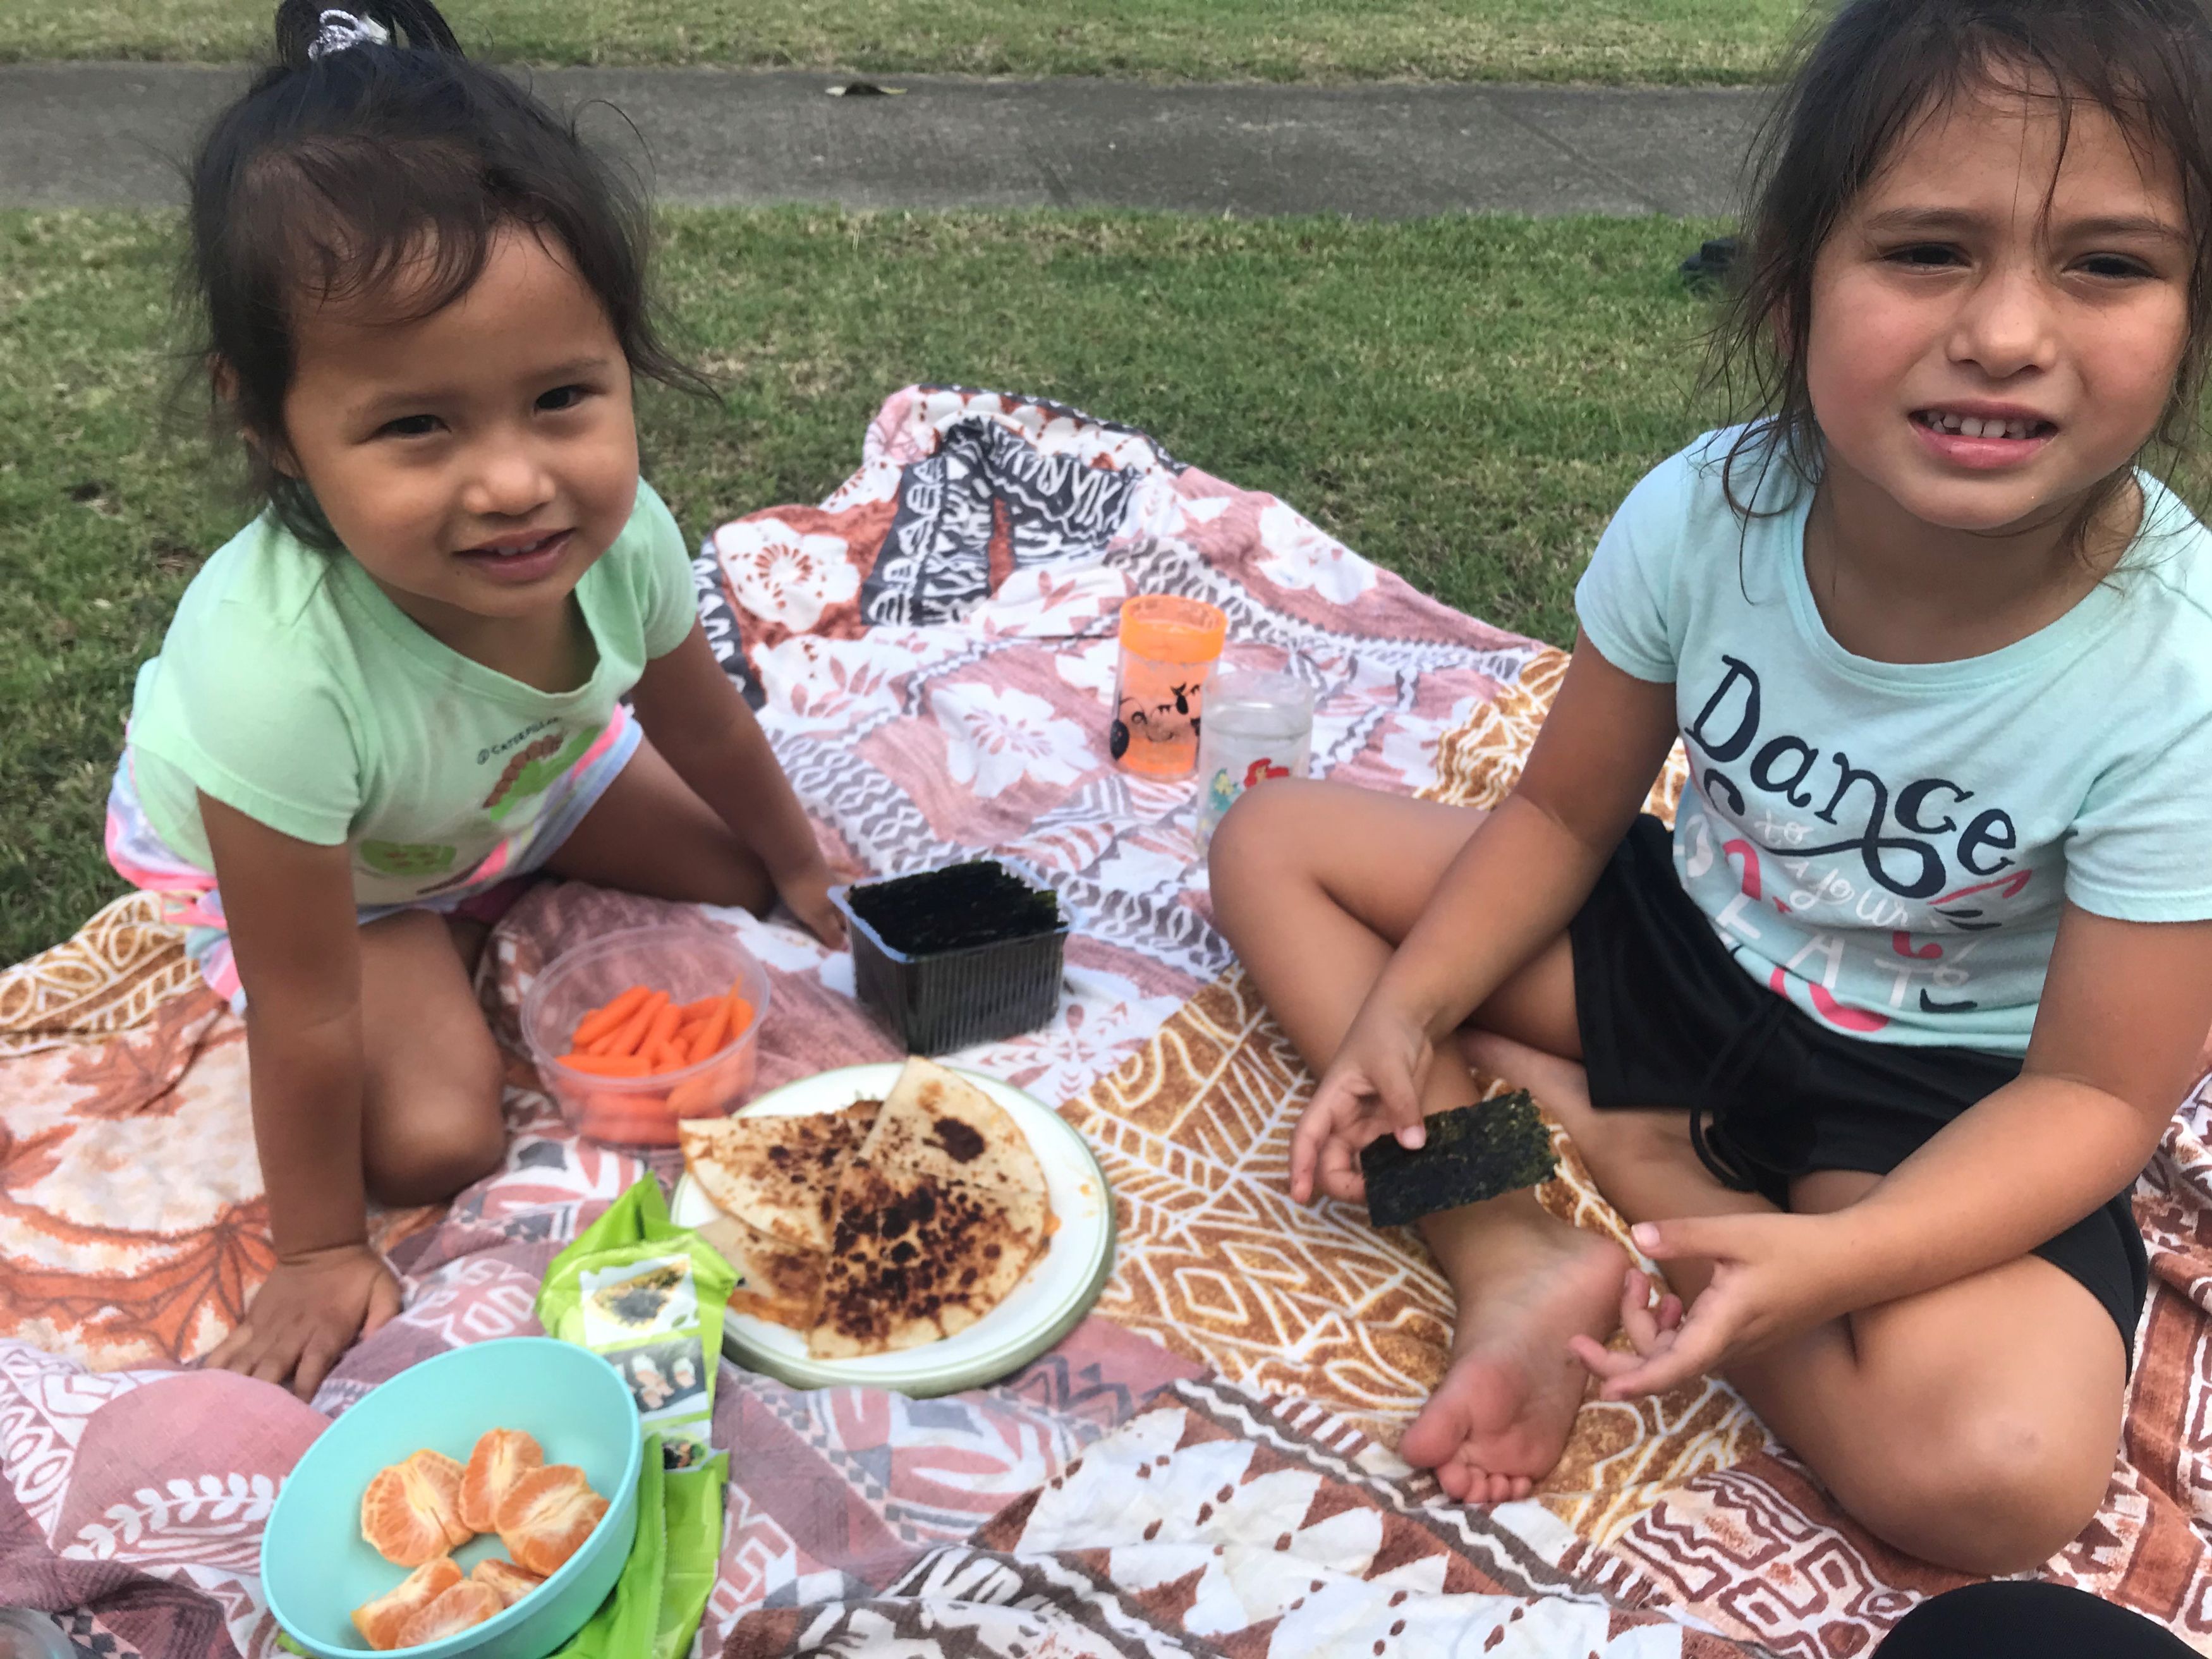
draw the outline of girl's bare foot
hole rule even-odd
[[[1559,1460],[1590,1376],[1568,1344],[1578,1334],[1602,1343],[1618,1326],[1627,1254],[1612,1239],[1571,1226],[1540,1211],[1526,1194],[1492,1202],[1522,1205],[1510,1217],[1481,1218],[1486,1224],[1458,1225],[1459,1215],[1432,1218],[1426,1231],[1452,1279],[1460,1305],[1449,1373],[1401,1440],[1400,1454],[1415,1466],[1431,1468],[1446,1494],[1468,1503],[1494,1503],[1522,1498]]]

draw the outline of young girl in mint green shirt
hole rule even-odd
[[[191,252],[217,410],[240,433],[267,508],[195,576],[157,657],[144,665],[110,804],[109,854],[127,878],[168,895],[212,983],[246,1011],[255,1127],[278,1264],[210,1362],[312,1392],[355,1335],[398,1310],[398,1285],[365,1237],[365,1204],[438,1201],[496,1167],[503,1150],[500,1055],[470,988],[476,951],[515,878],[537,870],[668,898],[765,908],[780,898],[824,939],[838,936],[825,865],[794,794],[700,630],[682,536],[639,470],[633,379],[688,381],[649,321],[643,208],[562,121],[502,75],[468,61],[428,0],[370,0],[349,12],[289,0],[276,13],[276,62],[213,125],[191,176]]]

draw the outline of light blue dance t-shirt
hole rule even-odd
[[[2055,623],[1987,655],[1933,664],[1890,664],[1851,655],[1826,632],[1804,573],[1803,529],[1814,492],[1778,458],[1762,480],[1756,456],[1737,465],[1738,494],[1759,479],[1748,521],[1725,500],[1719,465],[1736,433],[1710,434],[1644,477],[1613,518],[1576,592],[1583,630],[1607,660],[1638,679],[1672,684],[1691,774],[1674,830],[1674,863],[1686,890],[1745,970],[1832,1029],[1878,1041],[2024,1054],[2065,900],[2103,917],[2150,922],[2212,919],[2212,539],[2162,483],[2139,473],[2144,507],[2137,538],[2112,574]]]

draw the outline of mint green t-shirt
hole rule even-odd
[[[1609,524],[1576,593],[1581,626],[1605,659],[1638,679],[1673,684],[1690,775],[1674,832],[1674,863],[1685,888],[1744,970],[1832,1028],[1878,1041],[2023,1054],[2027,1046],[2064,901],[2115,920],[2154,922],[2212,919],[2212,537],[2160,483],[2139,473],[2144,511],[2136,538],[2111,577],[2042,630],[1984,656],[1918,665],[1873,661],[1846,652],[1826,630],[1804,573],[1803,528],[1814,492],[1778,457],[1743,519],[1725,501],[1719,469],[1735,432],[1704,437],[1640,481]],[[1756,457],[1738,467],[1739,490],[1760,475]]]
[[[620,700],[638,681],[647,661],[676,648],[696,623],[696,603],[686,549],[665,504],[641,481],[631,519],[574,589],[599,659],[587,681],[566,693],[542,692],[451,650],[406,617],[350,556],[310,549],[264,514],[212,556],[187,587],[159,652],[138,674],[128,742],[135,785],[150,824],[175,854],[213,869],[197,798],[203,792],[279,832],[311,843],[350,847],[356,904],[407,903],[468,882],[495,864],[499,848],[526,838],[553,784],[602,744]]]

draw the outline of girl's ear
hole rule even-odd
[[[230,411],[243,441],[280,475],[296,480],[301,475],[295,459],[281,437],[264,434],[245,420],[240,411],[238,393],[239,380],[234,368],[224,359],[211,356],[209,361],[209,372],[214,397]]]

